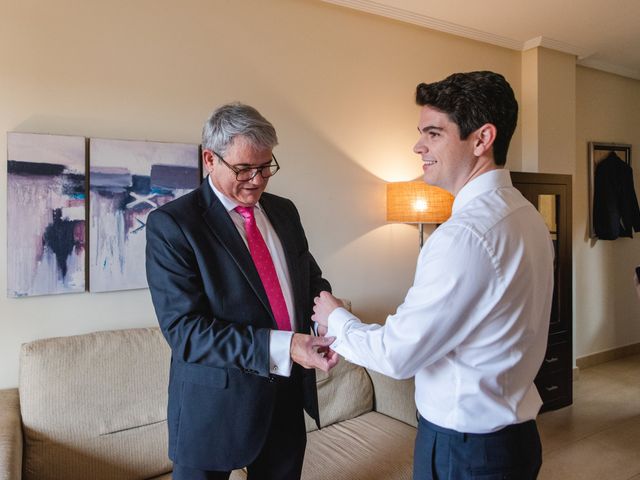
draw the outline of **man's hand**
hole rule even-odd
[[[335,297],[330,293],[326,291],[322,291],[314,300],[314,305],[313,309],[314,313],[311,318],[322,327],[328,328],[328,316],[337,308],[344,307],[343,302]]]
[[[318,337],[310,335],[295,333],[292,338],[290,350],[292,360],[305,368],[317,368],[327,372],[337,364],[339,359],[338,354],[329,348],[335,339],[334,337]]]
[[[319,336],[325,336],[328,332],[328,328],[322,325],[318,324],[317,327],[317,332]]]

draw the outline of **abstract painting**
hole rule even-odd
[[[7,296],[18,297],[77,292],[85,291],[85,198],[86,144],[85,137],[8,132],[7,140],[8,177],[7,218]]]
[[[145,259],[146,236],[145,227],[148,214],[160,206],[191,191],[200,184],[199,146],[195,144],[170,143],[100,139],[90,139],[89,222],[90,247],[89,274],[89,291],[98,292],[146,288]]]

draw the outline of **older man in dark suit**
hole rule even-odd
[[[306,441],[303,408],[319,423],[314,367],[329,371],[338,361],[337,355],[327,348],[333,339],[308,335],[314,296],[330,287],[310,252],[297,210],[291,201],[265,192],[269,178],[280,169],[272,151],[277,143],[276,130],[256,109],[236,102],[216,109],[203,128],[203,163],[209,175],[198,189],[154,211],[147,220],[147,276],[158,321],[172,351],[168,404],[169,456],[174,462],[173,480],[227,479],[233,469],[247,466],[250,479],[300,479]]]

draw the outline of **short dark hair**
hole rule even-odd
[[[511,87],[502,75],[489,71],[478,71],[465,73],[456,73],[441,81],[428,84],[420,83],[416,90],[416,103],[421,106],[429,106],[446,113],[451,121],[457,125],[460,131],[460,139],[465,140],[473,132],[486,123],[493,124],[497,130],[496,138],[493,144],[494,160],[496,164],[500,166],[505,164],[510,141],[515,129],[517,121],[518,105]]]

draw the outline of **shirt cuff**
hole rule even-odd
[[[290,352],[291,342],[294,332],[277,330],[270,330],[270,344],[269,348],[270,356],[270,366],[269,370],[272,375],[277,375],[287,377],[291,376],[292,364],[293,364]]]
[[[342,332],[346,324],[350,321],[357,320],[355,316],[345,308],[341,307],[334,309],[328,317],[328,331],[326,336],[335,337],[336,339],[331,347],[336,347],[340,345],[341,341],[340,335]]]

